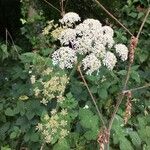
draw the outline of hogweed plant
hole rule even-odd
[[[55,30],[51,32],[51,35],[55,35],[53,37],[60,42],[60,47],[52,53],[52,61],[54,66],[59,66],[62,70],[66,69],[70,69],[74,68],[78,70],[85,85],[92,99],[103,125],[100,130],[98,137],[98,142],[101,150],[105,149],[109,149],[110,132],[115,116],[122,101],[124,97],[125,93],[121,93],[121,95],[118,99],[113,113],[107,125],[101,112],[99,109],[95,99],[87,83],[81,70],[82,69],[85,74],[90,76],[94,74],[96,76],[101,72],[102,68],[106,68],[110,73],[115,69],[116,64],[122,63],[129,60],[129,64],[127,74],[125,81],[125,84],[123,88],[123,92],[126,90],[128,82],[130,76],[131,66],[134,60],[134,51],[138,42],[138,37],[132,36],[129,49],[128,49],[126,45],[115,40],[114,34],[114,30],[110,26],[102,25],[100,21],[95,19],[87,19],[82,22],[80,16],[73,12],[66,13],[60,21],[60,28],[58,25]],[[124,120],[126,124],[131,114],[132,105],[131,104],[131,96],[129,97],[127,93],[128,100],[126,104],[126,108]]]
[[[127,90],[127,86],[130,75],[131,70],[131,66],[134,60],[134,51],[137,45],[139,36],[147,16],[145,18],[142,24],[137,37],[134,37],[132,33],[123,25],[111,14],[96,0],[95,1],[103,10],[120,24],[132,37],[130,41],[129,50],[126,45],[117,41],[114,35],[114,31],[111,26],[102,25],[100,21],[95,19],[87,19],[83,21],[77,13],[71,12],[64,14],[63,5],[62,8],[62,12],[60,11],[63,18],[59,20],[60,25],[54,25],[53,21],[48,22],[48,26],[43,29],[43,35],[46,36],[50,33],[55,40],[59,41],[60,45],[58,49],[54,51],[51,56],[53,65],[57,66],[63,70],[78,70],[81,77],[88,91],[100,118],[102,125],[100,131],[97,135],[98,142],[101,150],[105,149],[109,149],[110,131],[115,118],[115,116],[123,99],[126,94],[127,98],[126,109],[124,119],[125,125],[131,115],[132,104],[131,103],[131,92]],[[35,95],[37,96],[42,92],[42,98],[41,103],[47,105],[49,99],[57,98],[57,104],[56,108],[49,114],[45,114],[41,120],[42,122],[37,125],[37,130],[42,134],[43,143],[49,143],[54,144],[57,140],[61,142],[61,139],[66,137],[69,133],[67,126],[69,125],[69,121],[65,118],[69,114],[66,108],[63,108],[59,105],[65,103],[65,97],[62,97],[68,82],[67,77],[63,76],[62,78],[55,76],[57,77],[53,77],[48,81],[44,81],[40,80],[41,87],[43,87],[41,91],[35,87]],[[118,66],[127,61],[129,62],[127,73],[124,85],[121,93],[117,99],[116,105],[108,123],[107,124],[89,87],[83,74],[83,72],[88,76],[97,76],[104,71],[104,67],[108,72],[108,74],[112,74],[113,70],[118,69]],[[34,75],[31,78],[31,83],[35,82]],[[67,113],[63,117],[62,113],[65,109]],[[106,80],[105,76],[103,76]],[[55,28],[55,30],[52,29]]]

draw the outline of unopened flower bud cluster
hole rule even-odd
[[[101,66],[105,66],[107,69],[112,70],[115,66],[117,62],[117,55],[122,61],[126,61],[128,57],[128,48],[123,44],[115,44],[114,37],[114,33],[113,29],[109,26],[102,26],[102,25],[98,20],[92,19],[88,19],[84,20],[81,24],[81,19],[78,14],[72,12],[68,12],[70,13],[65,14],[63,18],[60,21],[64,30],[59,34],[58,39],[60,41],[61,47],[52,54],[52,60],[54,65],[58,65],[61,69],[68,68],[73,68],[74,64],[76,64],[78,60],[78,56],[82,55],[83,58],[81,62],[84,70],[85,70],[86,74],[90,75],[94,72],[100,70]]]
[[[41,73],[41,77],[36,79],[36,76],[32,74],[30,79],[32,84],[33,84],[34,90],[34,95],[39,99],[41,100],[39,101],[45,105],[54,98],[58,100],[56,101],[62,103],[64,99],[63,95],[67,84],[68,84],[69,80],[67,76],[65,75],[61,75],[58,73],[53,73],[53,69],[52,68],[48,68]],[[39,85],[41,86],[36,86]]]
[[[42,139],[44,142],[53,144],[59,140],[60,140],[66,137],[69,133],[68,126],[69,122],[67,117],[68,113],[67,109],[63,109],[59,112],[58,113],[56,109],[53,109],[51,112],[51,116],[47,115],[49,114],[44,115],[44,116],[41,123],[38,123],[38,125],[36,127],[37,130],[41,133]]]

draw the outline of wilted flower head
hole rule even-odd
[[[92,53],[91,54],[85,57],[82,61],[83,69],[86,70],[86,74],[90,75],[95,71],[96,71],[101,67],[101,63],[99,59]]]
[[[127,60],[128,56],[128,48],[123,44],[116,44],[115,46],[116,54],[117,52],[119,56],[120,56],[122,61],[123,61]]]
[[[73,12],[68,12],[70,13],[66,13],[63,17],[64,18],[60,19],[60,23],[63,25],[70,27],[71,27],[77,22],[81,20],[78,14]]]
[[[52,55],[52,60],[54,65],[60,65],[58,66],[62,69],[67,68],[72,68],[74,63],[77,61],[77,57],[75,51],[72,49],[68,47],[61,47],[61,48],[55,51]]]
[[[112,70],[114,67],[117,61],[116,57],[113,53],[108,51],[105,56],[103,60],[103,64],[110,70]]]

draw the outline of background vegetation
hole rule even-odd
[[[86,88],[83,83],[78,71],[65,70],[65,71],[53,67],[50,59],[51,53],[57,48],[58,44],[56,40],[51,36],[42,36],[42,31],[47,24],[47,21],[54,20],[55,25],[61,17],[60,12],[55,9],[43,0],[39,1],[35,0],[33,1],[25,0],[19,3],[17,8],[13,7],[17,12],[10,14],[12,8],[6,7],[8,15],[2,17],[4,10],[0,9],[1,15],[1,24],[6,25],[5,20],[7,18],[9,25],[7,30],[3,29],[3,35],[0,42],[0,60],[1,62],[0,69],[0,145],[2,150],[10,150],[29,149],[37,150],[41,148],[45,149],[64,150],[92,150],[99,149],[99,145],[97,141],[99,131],[102,124],[98,117],[97,113]],[[150,150],[150,90],[147,88],[132,92],[132,112],[131,117],[126,125],[124,123],[124,117],[126,106],[126,99],[123,101],[115,118],[111,132],[110,145],[110,149],[115,150]],[[111,73],[106,71],[97,75],[85,76],[91,91],[97,101],[97,105],[101,110],[106,121],[110,118],[116,103],[116,98],[122,87],[126,73],[126,69],[127,65],[119,64],[117,70]],[[149,0],[102,0],[102,4],[113,14],[136,36],[147,10],[149,6]],[[150,83],[150,57],[149,53],[150,45],[150,17],[148,17],[141,34],[138,45],[135,52],[135,60],[131,70],[130,80],[128,85],[128,89],[142,86]],[[125,44],[129,44],[131,36],[122,28],[91,0],[68,0],[65,10],[67,12],[72,11],[78,13],[83,19],[88,18],[94,18],[105,24],[112,26],[115,30],[115,36],[117,40]],[[37,132],[36,127],[39,122],[43,121],[43,116],[46,114],[50,115],[50,111],[57,106],[58,108],[58,114],[63,109],[68,109],[68,123],[67,128],[70,133],[66,138],[60,139],[57,135],[55,140],[52,144],[47,144],[42,140],[41,133]],[[47,106],[40,103],[41,97],[36,97],[34,93],[35,87],[39,85],[40,78],[47,81],[54,76],[58,76],[62,77],[65,73],[70,78],[69,82],[64,93],[66,103],[62,105],[57,104],[54,100],[49,102]],[[53,74],[49,76],[44,76],[44,71],[48,68],[53,68]],[[60,10],[60,1],[52,0],[51,4]],[[31,84],[31,76],[36,78],[35,84]],[[5,4],[9,4],[11,1],[5,1]],[[19,19],[15,20],[16,18],[21,18],[22,26]],[[16,14],[20,9],[20,14]],[[85,109],[86,104],[89,108]],[[106,80],[102,77],[105,76]]]

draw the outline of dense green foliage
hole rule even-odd
[[[23,27],[21,28],[22,36],[21,40],[17,39],[14,44],[12,40],[6,45],[5,41],[1,41],[0,46],[0,62],[1,60],[0,72],[0,146],[2,150],[17,150],[25,148],[33,150],[39,150],[44,143],[43,150],[51,149],[56,150],[91,150],[100,149],[97,140],[99,131],[102,124],[97,114],[96,110],[76,68],[68,70],[62,70],[52,65],[51,54],[59,47],[59,43],[50,35],[45,36],[41,33],[49,20],[55,20],[51,30],[55,29],[54,25],[57,24],[61,14],[44,2],[26,0],[22,2],[22,19]],[[131,117],[126,125],[124,125],[124,117],[126,100],[124,100],[115,118],[111,132],[110,149],[115,150],[150,150],[150,93],[149,89],[143,89],[133,92],[132,105],[132,113]],[[92,93],[96,99],[98,106],[101,110],[106,121],[109,119],[116,103],[116,98],[122,87],[126,73],[127,63],[117,65],[117,66],[115,71],[110,71],[103,69],[98,75],[94,74],[90,76],[84,74]],[[104,1],[101,2],[105,5],[109,3],[106,8],[117,16],[120,21],[133,33],[137,34],[149,4],[149,0],[129,0],[125,1],[119,0]],[[128,85],[129,89],[145,85],[150,82],[150,57],[149,53],[150,43],[150,16],[146,22],[140,37],[138,46],[136,50],[135,61],[132,67],[130,81]],[[66,11],[75,11],[83,18],[94,18],[98,19],[104,24],[111,25],[115,29],[115,36],[118,41],[128,45],[131,37],[98,7],[94,2],[86,0],[77,0],[75,1],[69,1],[66,7]],[[37,127],[38,123],[42,123],[45,129],[48,122],[53,121],[57,121],[54,128],[49,128],[48,134],[52,136],[53,141],[47,145],[42,133],[37,131]],[[54,131],[55,127],[65,121],[68,123],[59,126],[56,133]],[[44,105],[40,102],[44,98],[48,100],[48,104]],[[53,5],[59,8],[59,4],[52,0]],[[62,102],[58,102],[58,96],[65,100]],[[52,112],[54,108],[57,112]],[[62,129],[67,132],[62,133]],[[57,87],[55,88],[56,83]]]

